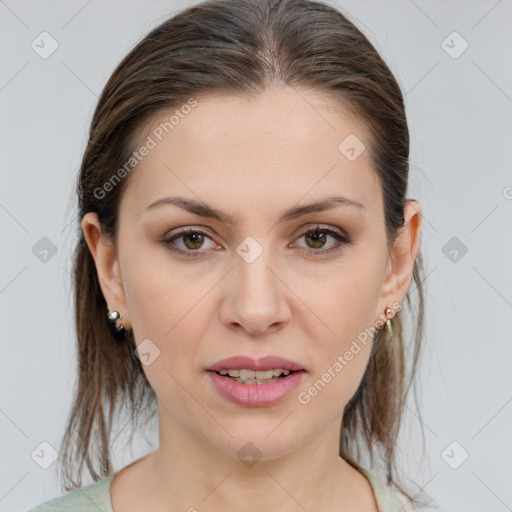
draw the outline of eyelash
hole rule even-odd
[[[318,250],[303,250],[308,255],[322,255],[334,252],[340,250],[343,246],[350,243],[350,239],[329,228],[323,228],[320,226],[316,226],[315,228],[311,228],[301,233],[297,239],[297,240],[308,234],[313,233],[327,234],[334,238],[338,242],[334,248]],[[190,228],[186,228],[169,237],[162,239],[161,242],[165,247],[173,252],[189,257],[198,257],[205,251],[195,250],[183,250],[171,245],[177,239],[181,238],[185,235],[190,234],[199,234],[211,238],[206,232],[196,229]]]

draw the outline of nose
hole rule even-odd
[[[291,293],[279,271],[279,266],[266,254],[271,252],[264,250],[254,261],[249,262],[240,257],[235,263],[235,268],[230,272],[228,289],[221,310],[222,321],[231,328],[244,330],[253,335],[260,335],[270,331],[283,328],[290,318],[290,310],[288,302]]]

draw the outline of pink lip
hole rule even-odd
[[[275,404],[287,396],[301,383],[303,378],[306,374],[306,370],[298,370],[288,376],[274,382],[266,384],[253,384],[249,385],[236,382],[213,371],[207,371],[215,387],[219,394],[228,400],[236,404],[251,407],[260,407]],[[248,363],[244,363],[243,368],[252,369],[245,366]],[[231,364],[229,368],[236,369]],[[283,366],[277,365],[278,369]]]
[[[301,364],[274,355],[270,355],[256,360],[246,356],[236,356],[219,361],[206,369],[213,372],[217,372],[223,369],[246,369],[256,371],[261,370],[261,371],[280,368],[295,371],[305,370]]]

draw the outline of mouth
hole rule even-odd
[[[270,355],[259,359],[254,359],[247,356],[236,356],[217,362],[206,369],[206,373],[210,376],[212,384],[220,396],[238,405],[249,407],[263,407],[277,404],[291,394],[305,380],[307,371],[301,364],[275,355]]]

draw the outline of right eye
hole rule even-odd
[[[206,232],[192,228],[185,228],[161,240],[161,243],[170,250],[186,257],[195,257],[200,256],[203,251],[198,250],[204,245],[204,241],[206,238],[211,239]],[[175,241],[182,239],[183,248],[179,248]],[[218,245],[214,244],[218,249]]]

